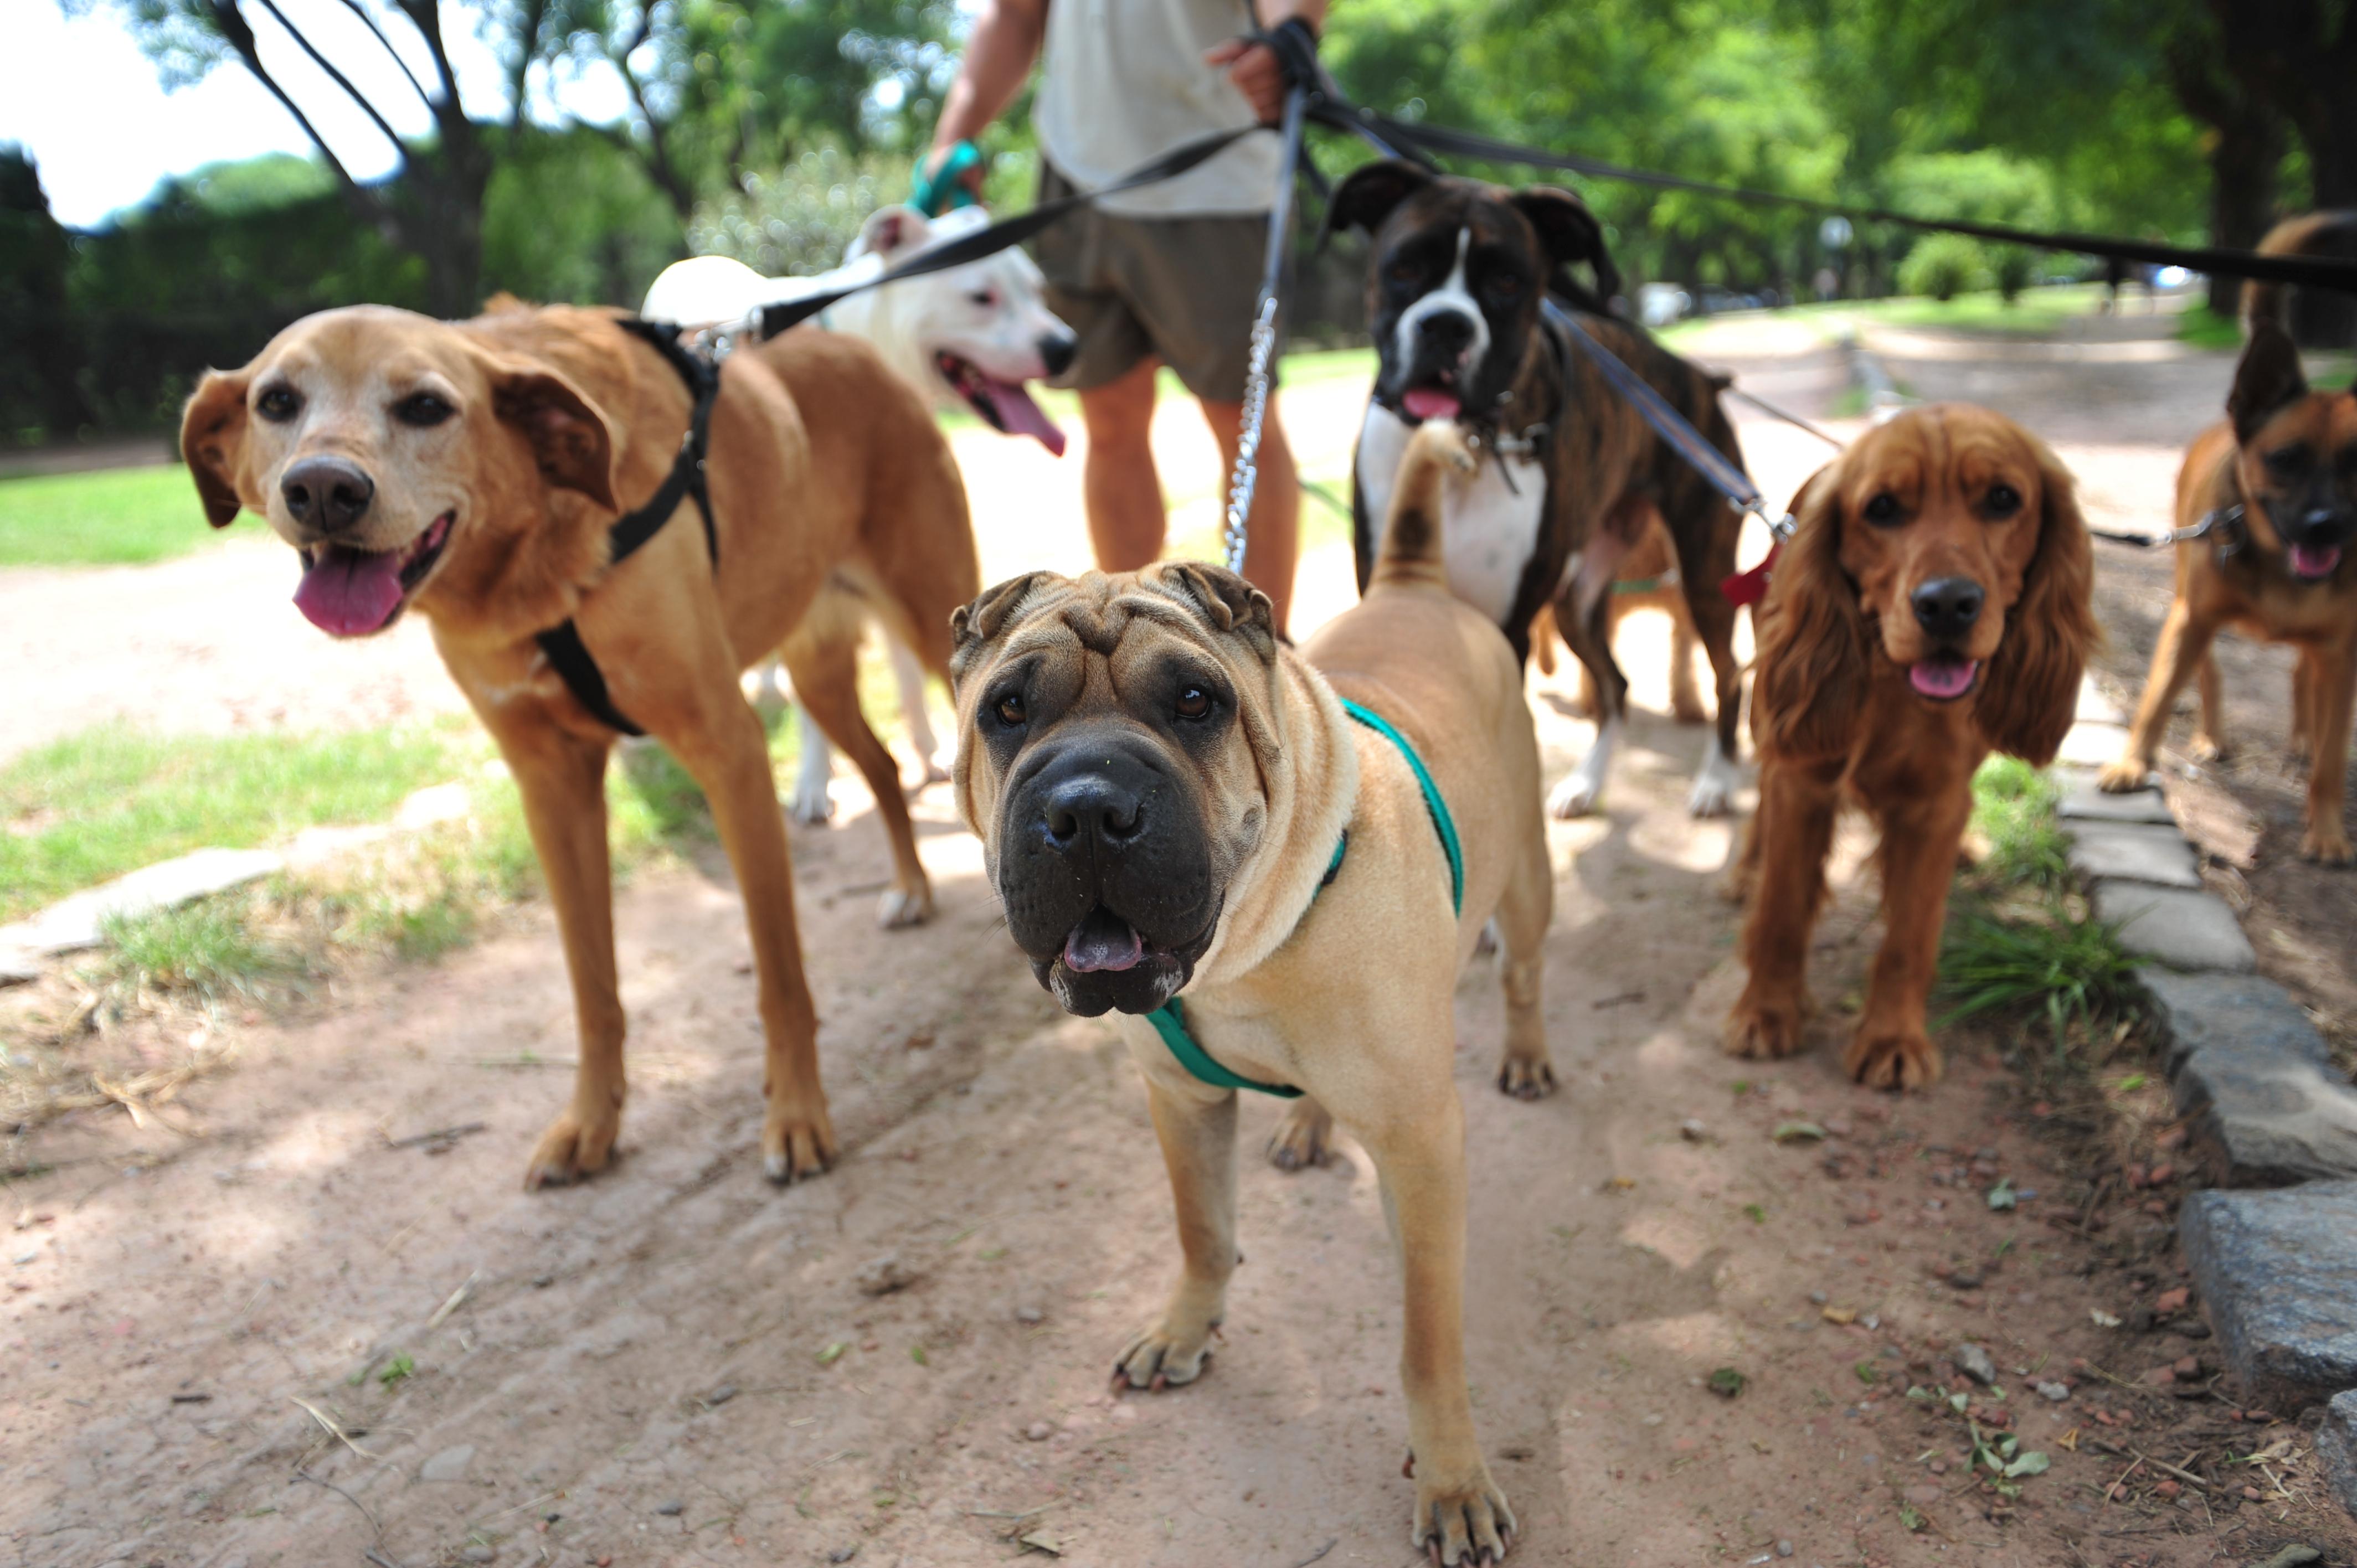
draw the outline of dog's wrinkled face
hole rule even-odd
[[[2228,405],[2237,436],[2236,471],[2246,503],[2245,524],[2264,552],[2280,554],[2293,577],[2306,583],[2332,579],[2357,541],[2357,392],[2315,392],[2308,387],[2294,345],[2279,325],[2261,320],[2243,355]]]
[[[962,813],[979,836],[1014,939],[1061,1005],[1081,1015],[1153,1011],[1183,988],[1214,938],[1231,886],[1269,832],[1271,772],[1279,758],[1275,652],[1267,597],[1220,568],[1175,562],[1134,574],[1033,575],[999,585],[955,615],[952,672],[961,734],[954,783]]]
[[[1560,269],[1581,260],[1596,265],[1604,294],[1616,286],[1597,222],[1575,196],[1548,187],[1513,191],[1471,180],[1437,177],[1414,164],[1384,160],[1359,169],[1336,190],[1330,222],[1368,231],[1372,242],[1367,310],[1381,360],[1374,400],[1410,422],[1487,415],[1508,393],[1528,354],[1544,291]]]
[[[1043,274],[1026,252],[1017,246],[958,268],[910,280],[884,291],[877,308],[898,318],[895,327],[920,349],[942,403],[963,403],[989,425],[1004,434],[1033,436],[1060,456],[1066,438],[1033,400],[1023,383],[1051,379],[1069,368],[1077,351],[1077,336],[1045,305]],[[877,255],[888,266],[986,226],[990,220],[982,207],[959,208],[930,220],[911,209],[893,206],[871,215],[845,258],[846,264],[864,255]]]
[[[512,527],[543,486],[569,488],[612,507],[611,440],[604,416],[575,387],[544,367],[503,362],[450,326],[402,311],[364,306],[315,315],[286,328],[241,371],[209,372],[185,411],[180,443],[211,522],[223,527],[242,506],[261,513],[305,563],[295,602],[308,619],[335,636],[364,636],[385,629],[429,586],[454,542],[470,529]]]
[[[1883,653],[1905,670],[1912,690],[1932,702],[1953,701],[1971,693],[2006,633],[2007,613],[2019,595],[2039,543],[2048,479],[2040,452],[2017,425],[1983,409],[1953,404],[1913,412],[1862,436],[1830,478],[1828,503],[1839,509],[1839,565],[1857,587],[1861,608],[1878,627]]]

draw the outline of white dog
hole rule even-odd
[[[1076,349],[1074,334],[1044,305],[1042,274],[1028,254],[1016,246],[976,262],[854,295],[823,311],[815,324],[869,339],[891,367],[938,407],[969,406],[985,424],[1005,434],[1031,436],[1060,456],[1067,439],[1030,396],[1024,383],[1054,376],[1070,365]],[[748,322],[763,308],[869,279],[931,247],[978,230],[991,221],[983,209],[969,206],[931,220],[907,206],[892,206],[869,215],[839,269],[815,276],[770,279],[727,257],[705,256],[673,263],[653,283],[640,313],[647,318],[700,326]],[[800,766],[791,808],[794,821],[814,826],[831,818],[832,748],[814,725],[802,721]],[[887,639],[912,744],[923,759],[927,783],[946,779],[925,710],[923,672],[907,650]],[[759,671],[764,688],[775,692],[778,668],[771,660]]]

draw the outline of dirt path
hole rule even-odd
[[[934,789],[917,807],[941,917],[911,933],[868,929],[882,838],[845,785],[846,825],[793,840],[824,1068],[846,1156],[824,1179],[776,1193],[758,1175],[758,1037],[738,905],[718,864],[640,879],[617,908],[634,1089],[620,1167],[582,1188],[528,1197],[516,1189],[533,1136],[564,1095],[571,1009],[546,908],[441,964],[360,977],[291,1021],[242,1025],[242,1060],[144,1130],[113,1113],[61,1122],[28,1143],[55,1170],[19,1183],[0,1335],[0,1532],[22,1565],[402,1563],[998,1563],[1030,1532],[1094,1568],[1222,1563],[1407,1565],[1396,1285],[1369,1163],[1351,1144],[1331,1168],[1286,1177],[1256,1156],[1278,1108],[1244,1106],[1241,1273],[1213,1370],[1183,1392],[1108,1399],[1110,1357],[1176,1277],[1168,1193],[1136,1079],[1105,1026],[1060,1015],[1004,939],[970,839]],[[1938,1092],[1900,1101],[1854,1090],[1828,1049],[1872,946],[1852,847],[1815,958],[1828,1014],[1813,1053],[1764,1071],[1718,1053],[1737,914],[1716,892],[1734,827],[1687,820],[1682,803],[1705,734],[1666,721],[1659,618],[1640,618],[1624,644],[1641,708],[1602,815],[1550,830],[1559,884],[1545,1004],[1563,1091],[1532,1107],[1489,1087],[1501,1011],[1486,970],[1461,987],[1459,1079],[1473,1150],[1468,1345],[1484,1444],[1523,1523],[1518,1563],[2010,1564],[2249,1562],[2299,1539],[2351,1562],[2357,1536],[2314,1504],[2163,1498],[2094,1440],[2167,1456],[2264,1442],[2220,1403],[2124,1386],[2206,1346],[2177,1334],[2102,1328],[2177,1284],[2166,1213],[2090,1197],[2079,1160],[2040,1137],[1991,1046],[1964,1038]],[[1910,1382],[1948,1389],[1953,1344],[1985,1343],[2008,1397],[1972,1405],[2055,1461],[2007,1508],[1967,1477],[1964,1420],[1900,1395]],[[1534,702],[1552,777],[1588,744],[1548,686]],[[1304,608],[1347,597],[1347,560],[1329,551],[1308,564]],[[1027,564],[1071,558],[1077,532],[1057,513],[1032,520]],[[1761,432],[1754,462],[1803,473],[1818,460],[1806,438]],[[1839,384],[1830,358],[1776,384],[1809,413]],[[913,1283],[871,1298],[855,1276],[889,1252]],[[480,1122],[445,1155],[392,1141]],[[1731,1402],[1705,1384],[1730,1365],[1749,1380]],[[2003,1177],[2022,1204],[1994,1212],[1982,1194]],[[1778,1143],[1777,1128],[1805,1119],[1827,1136]],[[2018,1369],[2073,1386],[2052,1404]]]
[[[1955,334],[1878,330],[1871,338],[1904,387],[1925,399],[1964,398],[1987,403],[2020,419],[2050,440],[2081,479],[2091,519],[2100,525],[2155,533],[2171,526],[2175,474],[2186,443],[2221,417],[2235,357],[2229,351],[2198,350],[2174,341],[2171,317],[2082,319],[2069,341],[2018,343]],[[2308,772],[2287,759],[2290,651],[2229,635],[2216,644],[2234,750],[2222,765],[2198,766],[2176,748],[2164,751],[2163,771],[2169,801],[2205,854],[2204,876],[2243,913],[2263,967],[2316,1013],[2347,1060],[2357,1063],[2357,947],[2349,940],[2357,878],[2297,858]],[[2172,590],[2172,553],[2098,543],[2097,613],[2110,640],[2097,665],[2098,682],[2125,713],[2136,705]],[[2173,738],[2189,738],[2193,701],[2189,691]],[[2357,811],[2357,779],[2349,803]]]

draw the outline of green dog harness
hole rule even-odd
[[[1429,815],[1449,864],[1453,908],[1461,915],[1464,875],[1461,847],[1448,808],[1424,763],[1405,736],[1381,715],[1349,699],[1340,700],[1349,718],[1385,737],[1398,748],[1416,779]],[[1168,1050],[1183,1068],[1201,1081],[1225,1090],[1247,1090],[1284,1098],[1298,1098],[1303,1091],[1294,1087],[1265,1084],[1242,1076],[1221,1065],[1194,1037],[1185,1023],[1180,1000],[1176,996],[1146,1015]],[[1348,846],[1347,829],[1338,843],[1327,870],[1313,895],[1312,904],[1339,875]]]

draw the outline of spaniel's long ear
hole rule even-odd
[[[210,523],[218,530],[234,520],[242,505],[235,479],[242,467],[248,417],[245,402],[250,379],[246,373],[208,371],[185,407],[179,439],[180,450]]]
[[[1845,754],[1865,703],[1870,674],[1864,621],[1856,587],[1838,563],[1841,532],[1840,463],[1836,460],[1811,478],[1795,499],[1796,531],[1779,554],[1757,626],[1759,644],[1753,698],[1757,743],[1762,755],[1797,760]]]
[[[2079,689],[2086,661],[2101,639],[2091,605],[2093,562],[2091,541],[2076,498],[2074,478],[2050,449],[2031,438],[2040,471],[2042,510],[2040,540],[1998,648],[1988,665],[1975,709],[1979,727],[1996,748],[2041,767],[2050,762],[2075,720]]]

